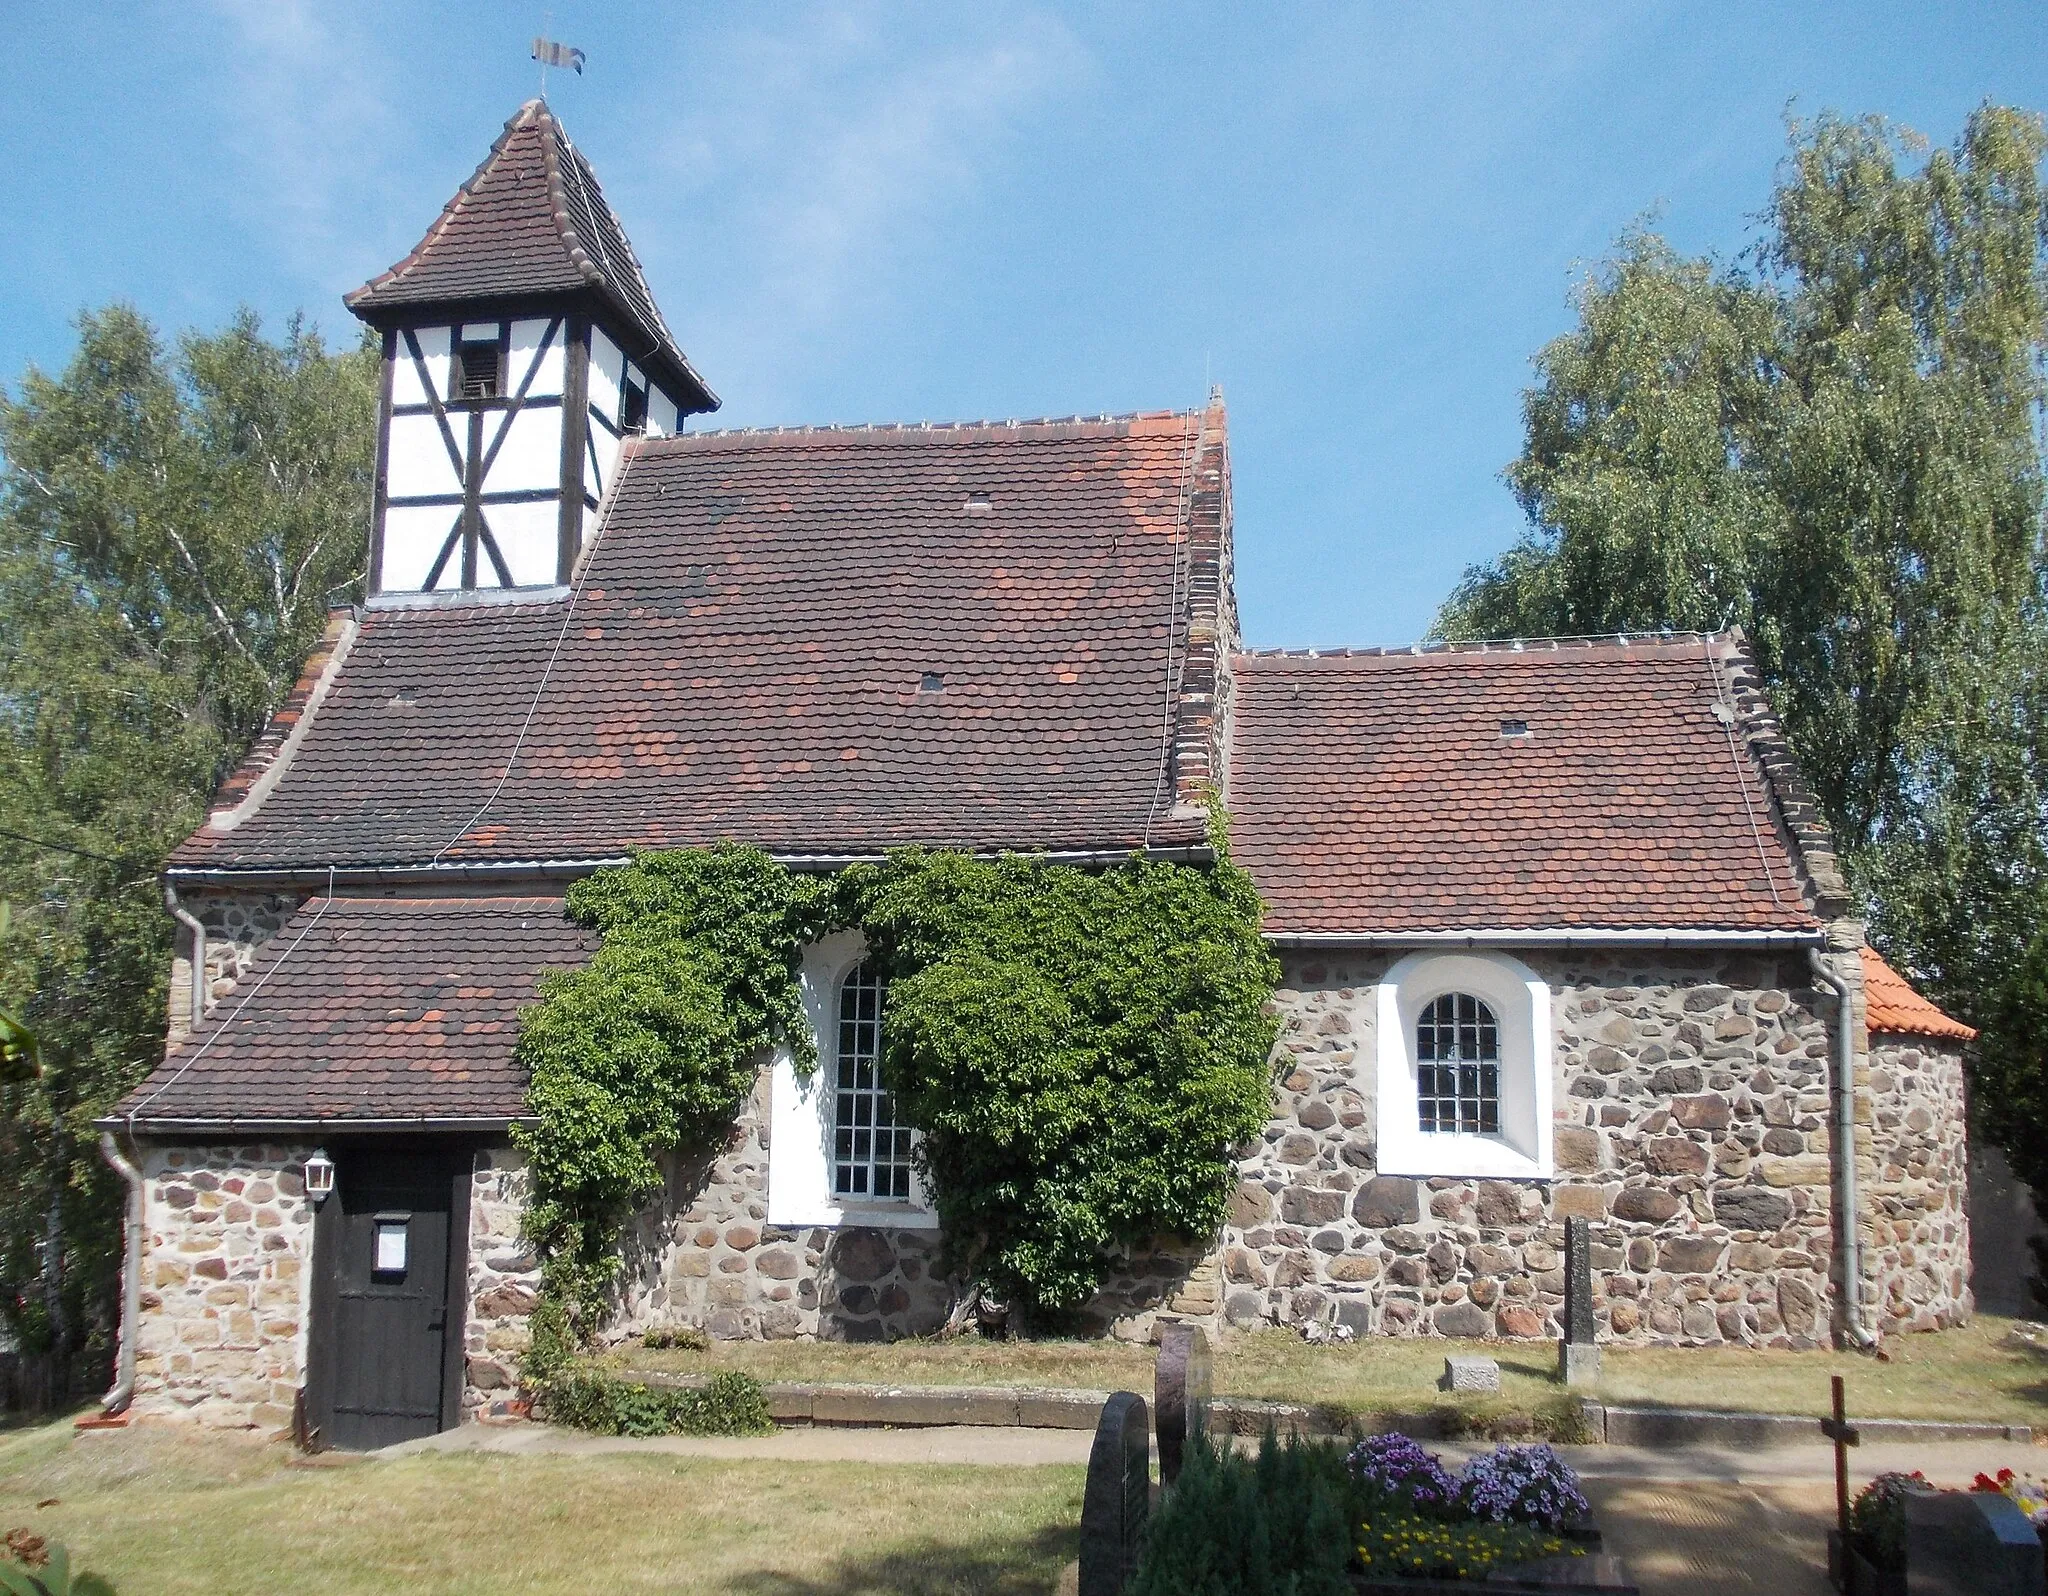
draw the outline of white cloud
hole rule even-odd
[[[224,136],[240,170],[250,216],[259,218],[268,240],[289,266],[327,287],[353,286],[365,274],[338,268],[337,255],[351,262],[374,243],[365,235],[363,198],[376,191],[394,120],[375,71],[384,55],[355,25],[361,18],[352,8],[319,10],[310,0],[211,0],[211,8],[223,26],[224,62],[233,90],[217,102]]]
[[[822,6],[776,13],[772,23],[688,43],[659,99],[642,96],[653,131],[642,171],[606,179],[665,299],[678,298],[669,285],[687,280],[688,317],[698,342],[744,354],[749,413],[774,408],[797,369],[899,286],[924,234],[954,205],[972,201],[987,172],[1032,120],[1093,69],[1075,36],[1058,20],[1036,12],[892,11]]]

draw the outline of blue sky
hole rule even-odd
[[[1784,145],[1783,111],[1881,111],[1946,143],[1984,98],[2048,110],[2048,6],[2007,5],[1402,4],[630,5],[553,0],[551,33],[588,51],[586,76],[554,75],[550,99],[599,172],[685,349],[726,401],[721,425],[1003,417],[1190,406],[1217,380],[1231,407],[1240,598],[1248,640],[1258,646],[1398,642],[1418,637],[1461,569],[1510,543],[1521,519],[1498,474],[1515,452],[1530,355],[1571,323],[1570,284],[1646,211],[1685,249],[1731,255],[1748,242]],[[351,335],[338,296],[406,251],[537,81],[526,48],[548,8],[481,0],[437,5],[244,0],[46,5],[6,0],[0,157],[14,177],[0,248],[0,381],[65,360],[79,306],[130,299],[166,329],[216,325],[243,302],[275,321],[302,306],[333,336]]]

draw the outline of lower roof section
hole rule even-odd
[[[170,1049],[158,1070],[101,1122],[151,1134],[246,1133],[318,1126],[390,1133],[412,1129],[493,1130],[524,1114],[525,1073],[513,1061],[520,1012],[547,971],[586,964],[597,946],[597,934],[567,921],[560,897],[316,897],[310,898],[267,944],[217,1013],[190,1038]]]
[[[1803,860],[1756,744],[1762,732],[1738,688],[1746,663],[1737,638],[1686,635],[1365,653],[1244,655],[1235,660],[1237,702],[1230,789],[1233,855],[1251,874],[1267,907],[1266,930],[1282,937],[1383,939],[1420,934],[1505,942],[1640,934],[1653,943],[1733,934],[1805,941],[1821,924],[1805,891]]]

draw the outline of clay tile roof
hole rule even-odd
[[[1803,893],[1799,856],[1777,813],[1770,781],[1731,706],[1724,667],[1731,640],[1691,638],[1555,642],[1326,654],[1240,655],[1231,783],[1234,853],[1257,880],[1273,932],[1342,934],[1492,929],[1699,929],[1807,931],[1818,924]]]
[[[621,472],[577,600],[369,610],[280,780],[234,830],[201,831],[175,853],[174,867],[300,869],[481,861],[586,860],[736,837],[785,855],[861,855],[900,845],[1067,850],[1202,845],[1203,817],[1175,805],[1172,701],[1191,634],[1183,487],[1201,418],[1174,414],[1104,420],[697,434],[640,443]]]
[[[1889,966],[1875,951],[1866,947],[1861,951],[1864,979],[1867,1030],[1871,1033],[1890,1033],[1928,1036],[1966,1042],[1978,1036],[1977,1030],[1950,1017],[1920,994],[1904,977]]]
[[[252,967],[194,1037],[172,1047],[152,1077],[111,1111],[106,1123],[122,1122],[135,1109],[138,1125],[224,1121],[231,1123],[373,1120],[502,1120],[523,1114],[525,1075],[512,1061],[519,1012],[546,969],[584,965],[596,947],[597,935],[569,923],[558,898],[371,899],[310,899],[257,955]]]
[[[690,365],[662,317],[624,230],[604,197],[594,172],[543,100],[529,101],[512,117],[475,174],[460,188],[412,252],[345,299],[351,311],[373,321],[385,310],[442,302],[513,300],[564,292],[596,294],[638,339],[628,354],[666,369],[684,411],[715,410],[719,402]]]

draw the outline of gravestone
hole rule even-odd
[[[1905,1495],[1907,1594],[1915,1596],[2040,1596],[2045,1578],[2041,1540],[2024,1512],[2002,1492],[1912,1492]]]
[[[1446,1358],[1444,1371],[1438,1382],[1439,1389],[1451,1392],[1498,1392],[1501,1388],[1501,1372],[1499,1364],[1489,1357],[1453,1355]]]
[[[1597,1323],[1594,1312],[1589,1221],[1581,1216],[1566,1219],[1565,1298],[1559,1356],[1559,1377],[1567,1386],[1596,1385],[1600,1371],[1600,1353],[1596,1343]]]
[[[1149,1449],[1149,1418],[1144,1398],[1132,1392],[1112,1393],[1102,1409],[1089,1459],[1081,1519],[1078,1596],[1118,1596],[1134,1570],[1150,1504]]]
[[[1177,1480],[1187,1444],[1206,1432],[1211,1391],[1211,1355],[1207,1334],[1199,1325],[1175,1324],[1165,1328],[1155,1366],[1154,1413],[1162,1484],[1171,1485]]]

